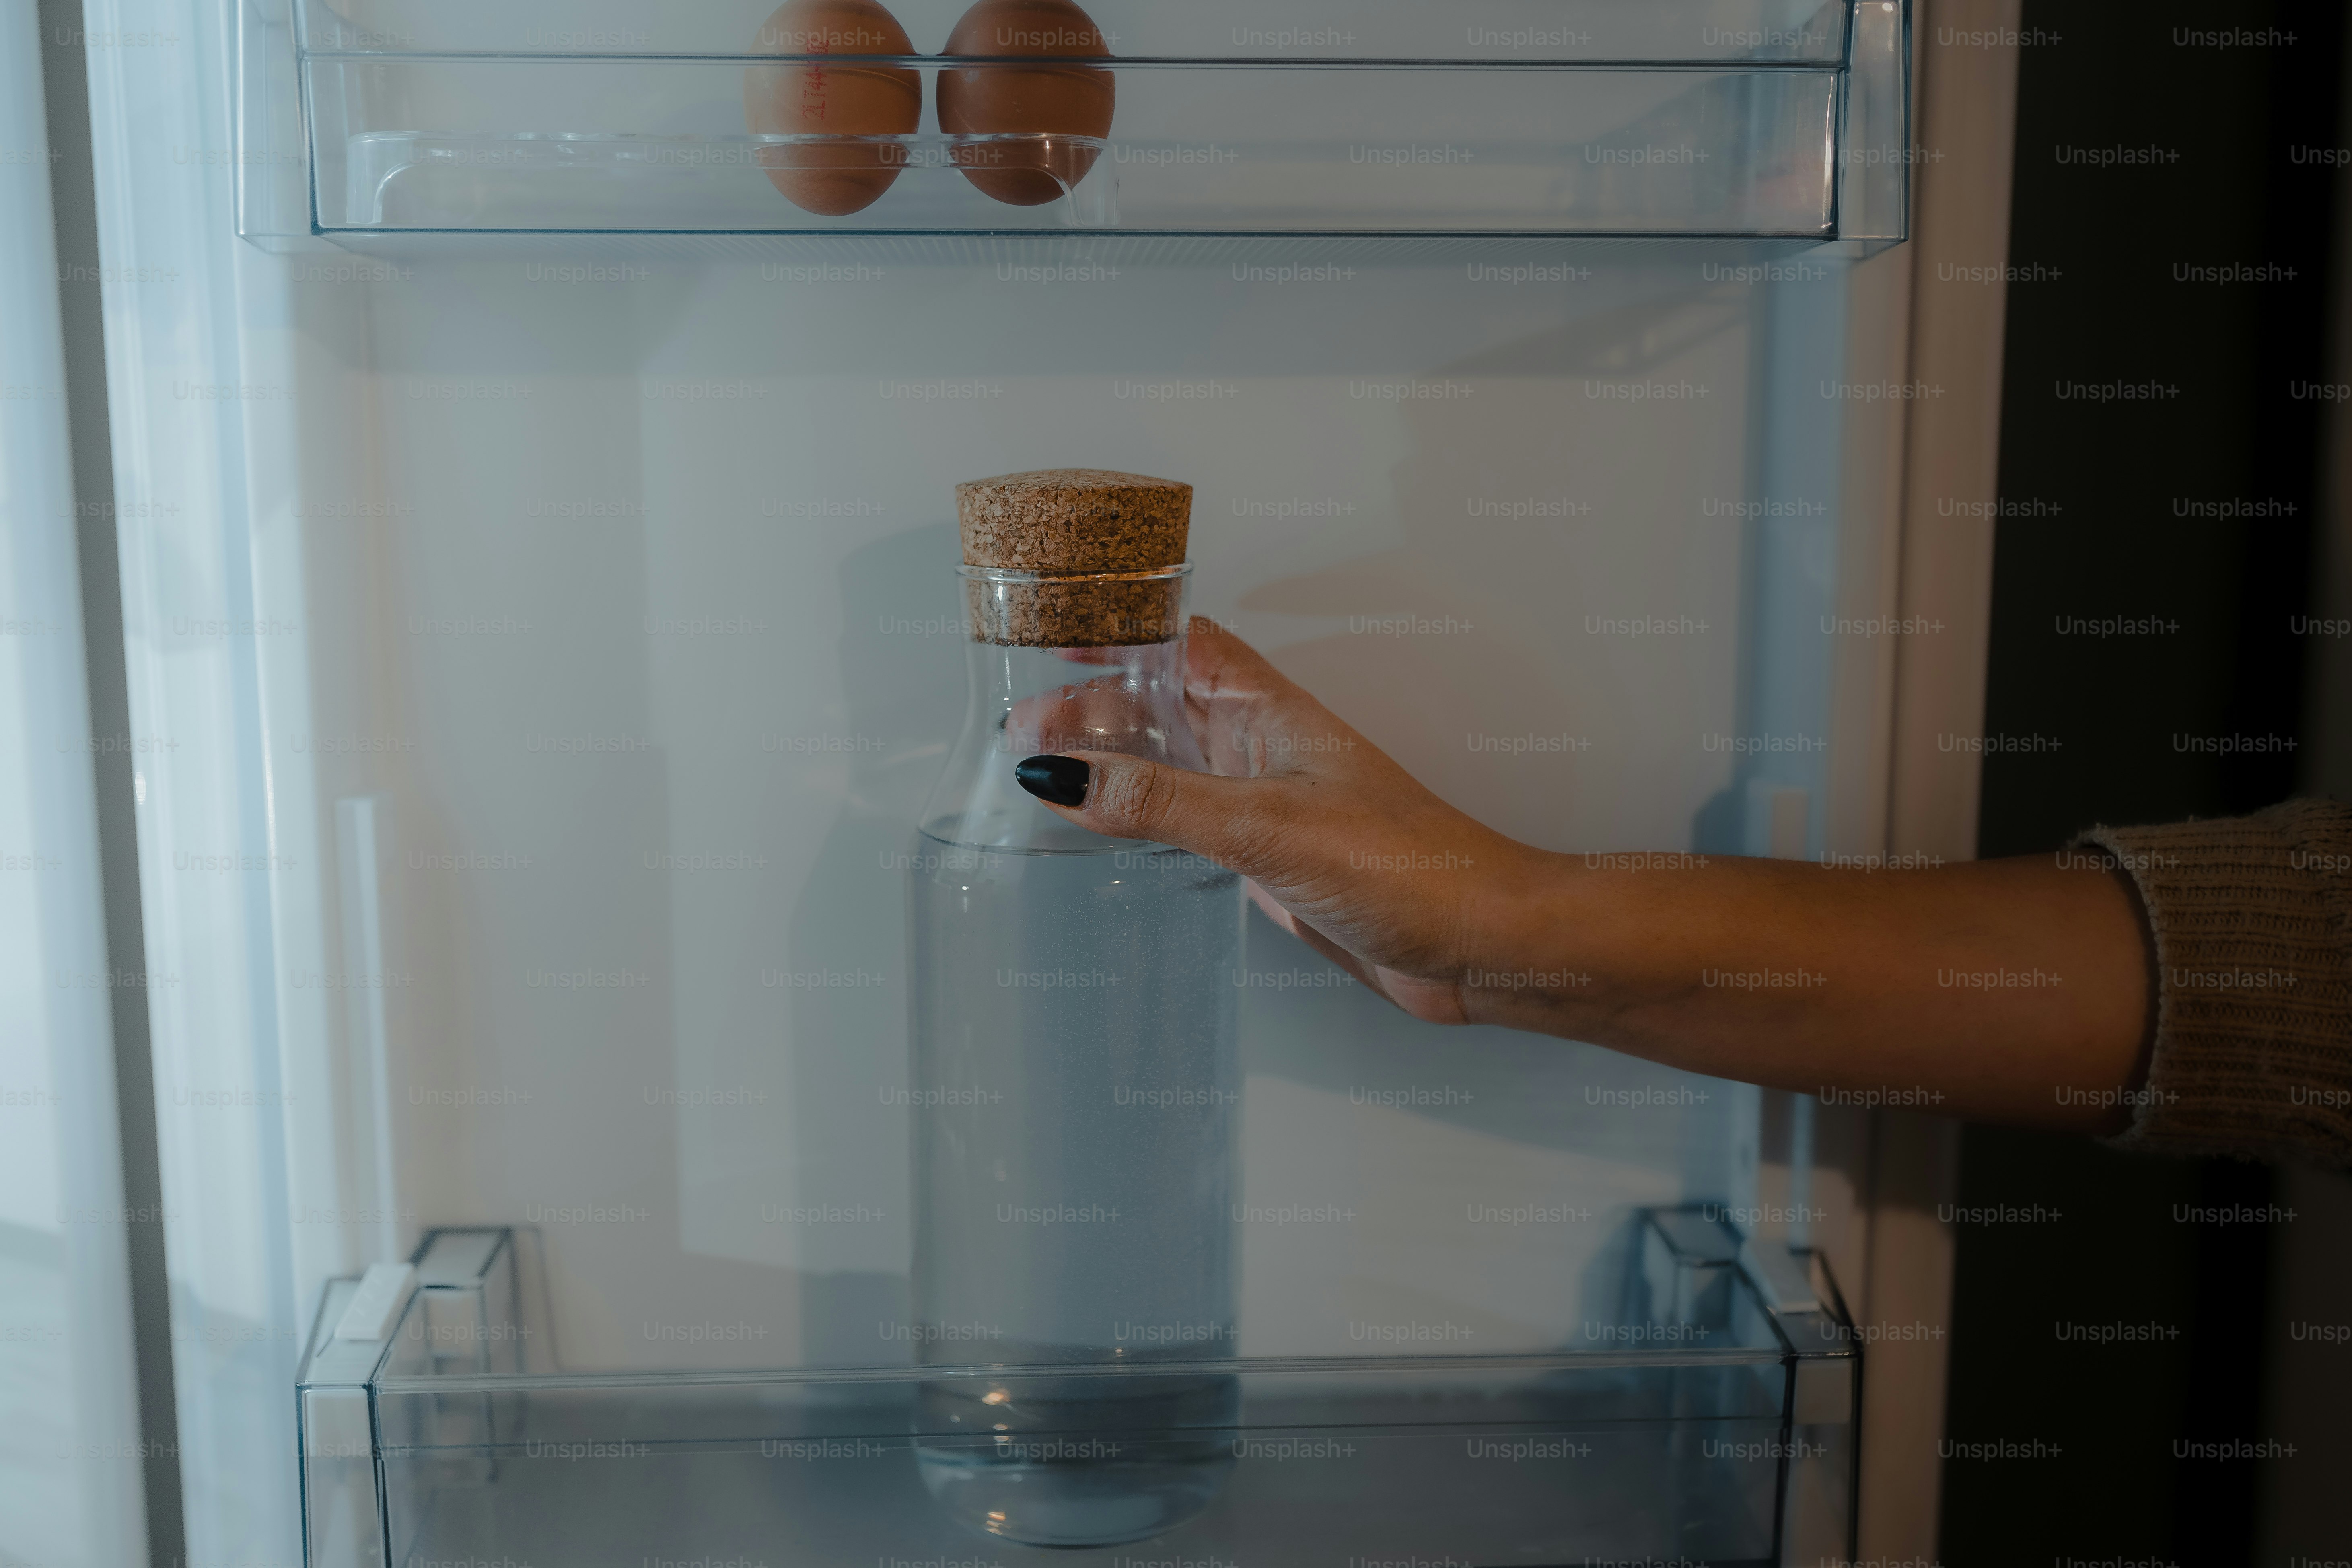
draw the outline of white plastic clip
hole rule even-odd
[[[390,1335],[410,1295],[415,1277],[414,1266],[405,1262],[370,1264],[337,1325],[333,1337],[346,1341],[383,1341]]]

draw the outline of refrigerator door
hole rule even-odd
[[[109,962],[94,771],[101,755],[114,764],[152,739],[94,726],[86,679],[79,544],[83,529],[107,526],[106,511],[76,504],[38,31],[32,9],[20,6],[0,19],[0,1557],[81,1568],[134,1561],[147,1550],[142,1471],[152,1454],[142,1443],[128,1239],[163,1218],[126,1194],[117,1111],[113,1019],[142,1009],[151,974]]]
[[[1195,606],[1247,637],[1448,801],[1528,843],[1670,869],[1684,855],[1864,855],[1879,848],[1893,531],[1881,464],[1906,388],[1878,374],[1900,319],[1862,242],[1803,247],[1872,204],[1899,236],[1899,161],[1840,159],[1843,89],[1820,83],[1812,226],[1709,238],[1685,187],[1674,240],[1411,243],[1354,225],[1348,246],[1141,235],[1090,250],[949,221],[913,238],[572,229],[563,213],[355,235],[324,162],[331,82],[431,77],[354,133],[434,132],[407,114],[444,95],[485,124],[512,109],[488,14],[446,6],[356,14],[171,6],[184,51],[91,54],[131,696],[137,728],[173,739],[139,771],[140,849],[151,963],[186,981],[152,999],[191,1560],[293,1562],[302,1546],[297,1471],[296,1381],[330,1280],[411,1257],[438,1227],[523,1227],[544,1251],[533,1341],[513,1375],[789,1374],[908,1366],[908,1127],[927,1088],[907,1075],[905,889],[914,823],[963,706],[953,483],[1030,467],[1097,466],[1192,481]],[[1253,915],[1242,967],[1241,1359],[1560,1355],[1609,1342],[1661,1211],[1802,1247],[1805,1150],[1784,1135],[1769,1168],[1759,1091],[1549,1038],[1414,1024]],[[1592,7],[1630,30],[1601,100],[1652,68],[1633,7]],[[1841,37],[1902,43],[1898,11],[1832,11]],[[1757,67],[1790,92],[1838,68],[1835,51]],[[684,37],[625,51],[649,75],[698,68]],[[494,198],[460,156],[433,201]],[[272,73],[308,75],[299,98],[238,96]],[[1787,1344],[1759,1317],[1758,1343],[1780,1379]]]

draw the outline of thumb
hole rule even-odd
[[[1185,849],[1246,875],[1257,874],[1255,847],[1265,837],[1244,829],[1261,781],[1220,777],[1115,753],[1033,755],[1015,765],[1015,777],[1021,787],[1073,823],[1107,837],[1145,839]]]

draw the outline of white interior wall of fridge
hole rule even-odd
[[[192,1558],[286,1561],[291,1479],[255,1456],[291,1452],[291,1363],[320,1283],[449,1222],[541,1224],[566,1363],[601,1367],[884,1360],[906,1270],[898,886],[914,812],[961,708],[950,485],[959,479],[1056,463],[1126,468],[1193,481],[1199,609],[1237,627],[1451,801],[1550,848],[1813,853],[1854,837],[1831,812],[1838,770],[1885,744],[1873,721],[1832,723],[1832,697],[1878,647],[1818,626],[1853,604],[1840,564],[1883,555],[1890,521],[1847,506],[1841,437],[1874,410],[1839,390],[1849,353],[1847,268],[1815,252],[1770,281],[1692,250],[1596,251],[1578,279],[1509,283],[1451,267],[1374,268],[1309,286],[1180,268],[1077,282],[891,263],[815,279],[772,263],[575,254],[268,255],[233,239],[222,40],[187,6],[202,71],[123,51],[92,63],[105,251],[117,276],[170,268],[172,291],[109,284],[107,308],[134,717],[176,744],[142,771],[140,834],[151,963],[189,977],[153,1018]],[[1243,1352],[1366,1349],[1353,1327],[1458,1323],[1480,1351],[1561,1342],[1606,1310],[1617,1223],[1634,1204],[1756,1200],[1758,1095],[1573,1044],[1416,1026],[1315,976],[1319,964],[1254,924],[1246,984],[1244,1205],[1276,1215],[1352,1205],[1355,1220],[1244,1226]],[[1591,1217],[1463,1224],[1482,1207]],[[1723,742],[1772,734],[1818,743],[1761,753]],[[742,1331],[698,1340],[646,1333],[648,1323]],[[1703,621],[1671,636],[1595,624]]]
[[[1759,463],[1760,337],[1787,306],[1695,260],[1612,268],[1532,292],[1443,269],[1366,269],[1311,292],[1186,269],[1039,287],[971,270],[913,268],[829,286],[780,280],[772,266],[618,265],[614,282],[551,280],[538,262],[317,261],[299,316],[356,317],[342,413],[304,393],[303,602],[260,657],[304,660],[308,728],[272,741],[272,770],[308,772],[319,810],[278,830],[321,868],[341,853],[324,802],[363,800],[382,840],[379,912],[325,887],[320,907],[387,932],[382,985],[330,963],[329,1026],[383,1010],[390,1102],[360,1113],[379,1075],[343,1040],[343,1136],[393,1158],[349,1157],[353,1214],[395,1218],[355,1247],[379,1252],[433,1223],[549,1219],[564,1359],[591,1365],[673,1364],[682,1352],[647,1324],[749,1325],[701,1355],[857,1362],[887,1352],[907,1259],[901,885],[913,816],[961,712],[952,481],[1025,467],[1083,463],[1193,478],[1200,609],[1238,628],[1456,805],[1549,848],[1804,850],[1819,843],[1825,668],[1743,693],[1759,661],[1824,659],[1817,621],[1832,586],[1836,499]],[[1382,1311],[1408,1318],[1470,1207],[1511,1208],[1546,1192],[1600,1199],[1595,1219],[1480,1248],[1512,1269],[1437,1269],[1494,1349],[1541,1343],[1633,1203],[1753,1197],[1753,1095],[1570,1045],[1428,1030],[1333,985],[1321,963],[1258,928],[1244,986],[1251,1069],[1244,1203],[1277,1214],[1375,1190],[1391,1168],[1429,1213],[1295,1234],[1244,1229],[1244,1350],[1304,1354]],[[1800,749],[1744,757],[1731,739],[1769,735]],[[1801,286],[1834,296],[1838,268],[1812,263]],[[1769,496],[1794,520],[1745,517]]]

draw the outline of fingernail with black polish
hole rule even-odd
[[[1078,807],[1085,799],[1091,773],[1090,764],[1078,759],[1055,755],[1035,755],[1020,762],[1014,769],[1016,780],[1026,792],[1047,803],[1066,807]]]

